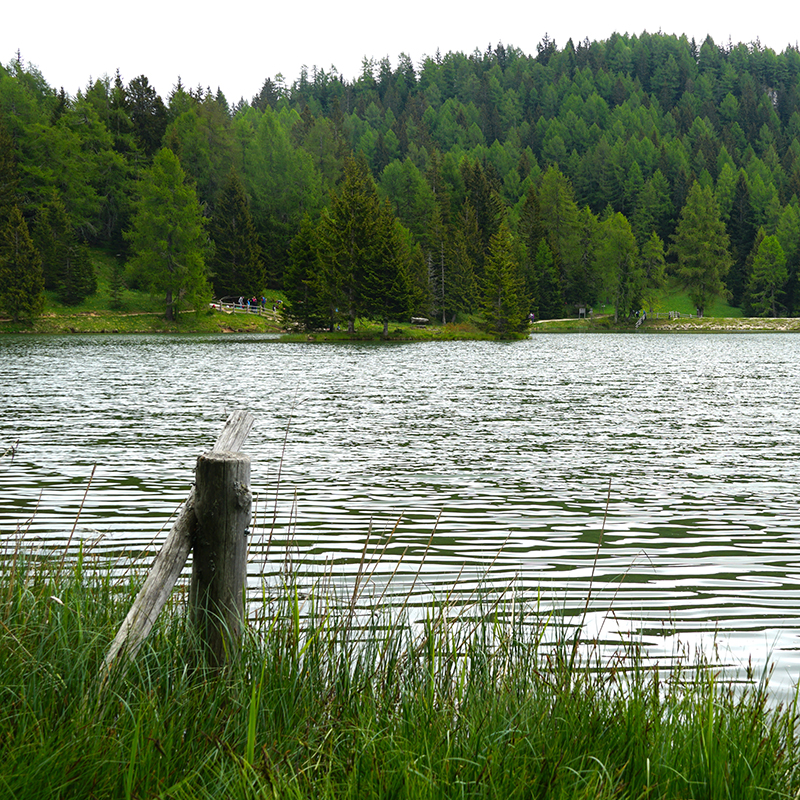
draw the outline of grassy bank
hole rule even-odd
[[[422,326],[403,323],[392,323],[389,327],[388,337],[384,337],[382,323],[359,320],[355,332],[351,334],[344,330],[330,331],[317,331],[309,333],[287,333],[282,336],[282,341],[293,342],[325,342],[370,341],[374,342],[387,341],[446,341],[469,340],[492,340],[496,338],[481,330],[474,321],[460,323],[432,324]]]
[[[249,332],[276,332],[280,330],[280,322],[277,315],[258,316],[240,313],[234,315],[203,309],[198,313],[188,312],[180,314],[177,322],[167,322],[164,315],[165,306],[163,297],[156,297],[145,291],[128,288],[122,290],[117,309],[112,297],[111,280],[115,257],[105,251],[94,249],[91,254],[98,281],[97,292],[76,306],[67,306],[60,302],[55,292],[46,291],[44,312],[37,320],[14,323],[6,319],[0,319],[0,333],[68,334],[73,333],[196,333]],[[282,298],[282,293],[274,292],[275,299]]]
[[[546,647],[545,627],[556,624],[522,601],[473,609],[469,626],[455,624],[445,603],[428,607],[420,624],[384,616],[377,601],[350,604],[324,582],[301,592],[289,573],[282,584],[265,588],[258,621],[252,623],[241,659],[222,676],[185,668],[191,638],[183,626],[180,596],[160,622],[134,665],[113,675],[104,689],[99,679],[103,654],[133,598],[139,579],[118,563],[114,571],[85,557],[63,569],[58,555],[44,562],[16,553],[3,564],[0,589],[0,796],[11,798],[314,798],[794,798],[800,786],[796,707],[771,709],[763,683],[742,691],[720,682],[706,664],[685,665],[668,672],[646,669],[632,646],[605,662],[582,659],[566,632]]]
[[[115,256],[100,250],[92,250],[92,256],[98,279],[98,291],[78,306],[64,306],[53,292],[46,292],[44,313],[34,321],[15,323],[0,318],[0,333],[70,334],[77,333],[282,333],[282,320],[279,314],[270,312],[262,316],[241,313],[231,314],[203,308],[199,313],[183,312],[177,322],[167,322],[164,317],[164,300],[143,291],[127,288],[122,291],[118,308],[113,308],[111,280]],[[683,315],[678,320],[648,319],[638,332],[713,332],[800,331],[800,319],[744,318],[741,311],[718,299],[708,309],[702,320],[687,318],[696,311],[685,293],[673,281],[664,290],[655,307],[662,313],[676,311]],[[442,325],[436,322],[423,326],[392,322],[387,341],[428,341],[489,340],[493,338],[480,329],[479,320],[476,316],[459,323]],[[531,333],[586,332],[591,333],[635,331],[631,321],[613,322],[613,306],[597,306],[591,319],[573,318],[537,321],[530,329]],[[344,331],[301,333],[283,333],[283,341],[310,343],[358,341],[384,341],[382,324],[359,319],[354,335]],[[284,296],[280,291],[270,292],[268,307]]]

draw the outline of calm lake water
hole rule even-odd
[[[800,676],[800,524],[798,512],[798,459],[800,455],[800,338],[791,334],[692,335],[576,335],[542,335],[517,343],[285,344],[264,336],[0,336],[0,454],[0,486],[0,529],[6,540],[21,532],[39,547],[55,545],[68,537],[86,493],[75,536],[101,552],[140,550],[163,535],[191,483],[196,457],[211,446],[231,410],[247,408],[257,420],[246,444],[256,502],[250,582],[271,579],[288,556],[308,582],[328,569],[344,591],[352,584],[369,531],[369,555],[386,549],[371,578],[378,593],[396,568],[387,596],[400,597],[413,588],[413,607],[454,590],[454,598],[471,598],[477,589],[507,588],[571,619],[608,644],[638,639],[656,659],[715,644],[727,664],[774,662],[773,687],[789,688]],[[591,584],[589,614],[581,618]]]

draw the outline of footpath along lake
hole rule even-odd
[[[404,557],[387,596],[401,598],[413,584],[413,607],[454,590],[454,599],[470,597],[477,587],[513,587],[513,593],[579,621],[591,582],[592,592],[585,633],[610,644],[640,640],[655,659],[716,644],[722,661],[733,664],[775,662],[774,688],[790,689],[800,676],[800,374],[796,334],[669,335],[561,334],[508,343],[479,342],[309,345],[285,344],[266,336],[0,336],[0,454],[0,486],[0,535],[9,542],[19,530],[38,547],[56,546],[69,536],[94,465],[96,469],[73,540],[94,543],[96,551],[139,551],[162,534],[190,486],[196,457],[212,445],[230,410],[247,408],[257,420],[244,449],[251,457],[257,521],[251,536],[251,586],[274,579],[287,555],[309,582],[329,568],[345,594],[352,586],[368,530],[380,550],[388,532],[398,526],[373,578],[375,593]],[[608,514],[601,548],[596,550],[608,499]]]

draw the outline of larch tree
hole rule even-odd
[[[629,316],[631,312],[639,308],[646,281],[646,273],[639,259],[639,254],[634,234],[626,217],[618,211],[601,223],[600,240],[596,253],[597,269],[606,276],[607,285],[611,287],[615,313],[615,322]]]
[[[643,299],[652,312],[659,293],[664,287],[666,280],[666,266],[664,246],[663,242],[654,230],[640,249],[640,259],[646,278]]]
[[[671,252],[677,259],[676,273],[684,289],[688,291],[691,300],[697,309],[698,316],[703,316],[706,308],[713,299],[728,294],[724,280],[732,264],[729,246],[729,238],[711,188],[695,182],[690,190],[672,238]]]
[[[40,254],[35,247],[29,234],[27,225],[19,207],[15,205],[11,209],[5,225],[0,231],[0,311],[11,318],[14,322],[33,319],[41,313],[44,300],[44,282]]]
[[[780,300],[789,277],[786,265],[786,257],[777,236],[764,236],[760,243],[754,259],[745,292],[746,302],[757,316],[766,316],[777,317],[781,308]]]
[[[560,272],[560,282],[567,303],[580,302],[583,298],[575,294],[580,284],[575,279],[580,250],[579,243],[579,211],[575,201],[573,188],[568,178],[555,166],[550,166],[543,176],[539,193],[539,203],[542,222],[547,233],[548,243]]]
[[[146,171],[139,185],[139,196],[131,230],[125,233],[134,254],[131,266],[153,293],[164,293],[167,320],[176,320],[179,310],[185,306],[193,306],[197,311],[210,300],[206,260],[209,244],[202,210],[193,185],[188,182],[177,157],[171,150],[164,148],[156,154],[151,168]]]

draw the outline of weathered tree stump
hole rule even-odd
[[[244,618],[244,598],[246,575],[247,537],[251,508],[250,477],[250,459],[245,454],[226,451],[211,451],[198,458],[196,471],[195,510],[197,521],[193,542],[192,577],[189,595],[189,616],[209,665],[217,668],[235,658],[238,652]]]

